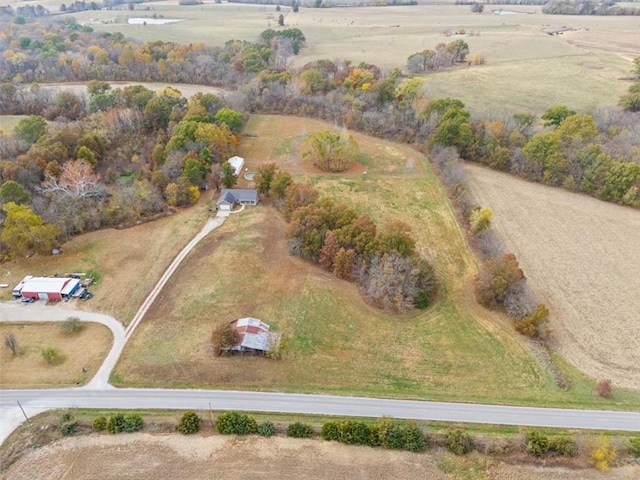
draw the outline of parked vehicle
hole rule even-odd
[[[34,298],[28,297],[21,297],[21,302],[24,303],[32,303],[36,300]]]

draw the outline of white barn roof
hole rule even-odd
[[[22,292],[29,293],[58,293],[65,294],[65,292],[71,292],[79,282],[79,280],[65,277],[33,277],[24,282]]]
[[[239,175],[242,170],[245,161],[244,158],[238,156],[234,156],[230,158],[229,157],[228,161],[230,165],[234,168],[234,173],[236,176]]]

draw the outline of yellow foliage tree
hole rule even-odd
[[[598,444],[591,453],[591,462],[594,467],[595,468],[601,471],[605,471],[609,470],[611,461],[614,461],[617,456],[615,449],[611,444],[609,438],[602,436]]]

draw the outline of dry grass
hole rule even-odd
[[[596,378],[611,378],[614,385],[638,389],[640,385],[640,294],[640,211],[607,203],[585,196],[526,182],[508,175],[468,164],[472,189],[481,204],[489,206],[494,210],[494,227],[505,237],[507,245],[517,256],[534,290],[543,296],[552,309],[552,326],[561,354],[581,370]]]
[[[282,6],[286,27],[301,28],[307,39],[307,48],[289,61],[292,67],[299,68],[310,61],[320,59],[348,59],[355,63],[366,62],[385,68],[405,68],[408,55],[463,37],[472,51],[485,54],[486,66],[462,68],[428,75],[427,97],[453,96],[461,99],[472,109],[485,114],[500,114],[524,111],[539,113],[558,103],[582,110],[596,105],[614,104],[629,85],[619,78],[629,76],[632,59],[640,54],[636,17],[556,16],[541,14],[540,7],[514,6],[508,8],[527,14],[502,16],[490,13],[495,7],[488,5],[485,14],[472,14],[468,5],[444,5],[439,2],[425,2],[430,4],[407,7],[333,8],[323,9],[303,8],[296,14]],[[208,4],[196,7],[178,7],[172,1],[151,4],[152,11],[93,11],[73,14],[82,22],[91,18],[116,19],[119,23],[93,26],[98,31],[121,32],[127,36],[149,41],[162,40],[189,43],[196,39],[211,45],[222,45],[230,39],[255,41],[263,30],[277,27],[275,6],[258,6],[234,4]],[[155,14],[186,21],[164,26],[126,25],[127,17],[151,16]],[[575,30],[551,37],[543,30],[566,26]],[[475,36],[445,36],[443,32],[454,32],[462,30]],[[581,88],[566,88],[579,78]]]
[[[76,237],[63,246],[63,254],[56,256],[35,256],[6,263],[0,267],[0,281],[13,287],[26,275],[48,275],[95,270],[100,274],[101,280],[91,288],[95,295],[90,301],[78,301],[78,308],[101,312],[113,316],[125,324],[129,322],[146,296],[169,264],[186,243],[199,231],[208,214],[208,195],[204,195],[196,206],[186,210],[181,210],[168,217],[123,230],[105,229]],[[5,300],[11,298],[11,289],[2,289],[0,293],[0,299]]]
[[[80,332],[73,335],[66,335],[61,332],[60,324],[0,324],[0,337],[3,343],[0,353],[0,363],[2,367],[0,374],[0,388],[29,388],[71,386],[85,383],[92,378],[111,348],[112,336],[109,330],[103,325],[91,323],[82,323],[86,327]],[[62,364],[53,366],[45,362],[41,353],[45,347],[57,347],[66,359]],[[10,350],[4,346],[4,339],[9,333],[13,333],[18,343],[18,354],[14,357]]]
[[[470,291],[476,267],[444,193],[419,152],[372,138],[361,140],[372,157],[389,158],[391,164],[408,154],[416,160],[410,173],[386,173],[381,167],[378,174],[314,175],[299,166],[300,175],[334,198],[351,204],[358,212],[370,214],[379,224],[396,217],[412,224],[420,251],[432,260],[443,283],[440,299],[430,310],[397,316],[368,307],[353,284],[340,281],[311,265],[287,255],[284,234],[286,226],[277,212],[264,205],[233,216],[195,249],[177,271],[158,300],[136,332],[116,369],[114,380],[121,385],[188,386],[339,393],[369,395],[521,403],[560,404],[569,401],[596,407],[604,403],[592,395],[590,383],[579,384],[574,393],[557,390],[548,374],[537,365],[505,319],[477,306]],[[215,324],[244,316],[259,317],[286,336],[285,358],[279,362],[253,358],[213,358],[209,339]],[[308,121],[303,119],[255,116],[249,124],[261,140],[263,128],[266,133],[263,144],[251,138],[253,158],[270,158],[278,144],[270,131],[285,131],[294,119],[299,128]],[[632,396],[620,398],[621,405],[633,405],[637,398]],[[297,155],[292,149],[288,162]],[[309,130],[319,124],[311,120]]]

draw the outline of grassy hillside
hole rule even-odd
[[[395,217],[412,224],[419,250],[433,261],[443,284],[440,299],[427,311],[396,315],[374,309],[365,302],[353,284],[341,281],[287,253],[284,238],[285,224],[276,211],[265,204],[230,217],[226,223],[196,247],[171,280],[134,335],[112,377],[119,385],[168,386],[187,386],[315,392],[546,405],[571,404],[599,408],[615,406],[592,395],[593,383],[566,367],[575,387],[567,392],[558,389],[503,317],[480,308],[471,297],[471,283],[476,270],[475,262],[464,241],[447,198],[421,155],[409,148],[358,135],[368,174],[354,173],[331,176],[315,173],[309,166],[297,164],[298,179],[309,181],[322,191],[383,223]],[[243,316],[259,317],[286,336],[285,358],[280,361],[255,358],[213,358],[209,341],[214,325]],[[284,165],[294,164],[297,146],[304,134],[324,126],[319,122],[281,117],[253,116],[246,131],[257,135],[241,147],[254,153],[247,164],[250,169],[259,161],[273,159]],[[623,408],[640,405],[639,395],[620,392],[614,401]]]

